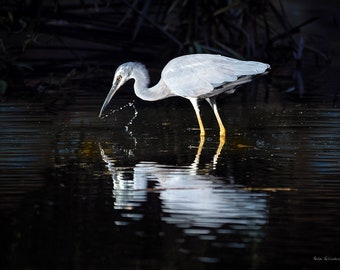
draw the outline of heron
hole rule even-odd
[[[134,79],[134,90],[136,95],[140,98],[147,101],[156,101],[175,96],[179,96],[188,99],[191,103],[194,109],[199,125],[201,138],[205,136],[205,129],[201,118],[198,101],[204,99],[209,103],[214,113],[219,126],[220,133],[220,137],[225,137],[226,131],[218,111],[216,102],[216,98],[219,94],[224,93],[232,94],[238,86],[251,81],[254,76],[265,74],[270,69],[270,65],[265,63],[253,61],[245,61],[214,54],[190,54],[177,57],[168,62],[161,72],[161,78],[157,84],[149,88],[150,77],[146,68],[141,62],[128,62],[120,65],[115,72],[111,88],[100,110],[99,117],[102,117],[103,112],[118,89],[130,79]]]

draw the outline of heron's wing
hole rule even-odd
[[[214,89],[219,87],[228,83],[236,82],[240,76],[254,75],[264,73],[269,67],[269,65],[263,63],[251,61],[242,61],[218,55],[204,54],[193,54],[191,55],[181,56],[170,61],[165,67],[162,72],[162,77],[164,81],[174,94],[184,97],[203,97],[213,93]]]

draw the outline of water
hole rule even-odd
[[[269,269],[280,266],[284,269],[310,269],[338,266],[340,258],[339,248],[340,238],[340,178],[339,154],[340,136],[340,110],[331,104],[315,102],[309,105],[274,102],[243,103],[237,96],[226,99],[220,107],[222,117],[227,128],[227,140],[223,146],[218,139],[218,127],[208,106],[202,105],[203,118],[207,129],[207,137],[204,143],[200,141],[194,112],[187,101],[175,98],[155,103],[146,103],[127,96],[119,96],[110,106],[112,112],[102,119],[97,117],[104,96],[98,97],[79,90],[74,104],[55,114],[48,113],[42,104],[16,101],[1,103],[0,157],[1,263],[2,269]]]

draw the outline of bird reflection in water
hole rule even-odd
[[[207,170],[203,171],[199,169],[202,147],[198,147],[196,155],[193,162],[186,166],[167,165],[152,161],[135,161],[133,165],[123,166],[118,164],[125,164],[114,155],[115,145],[111,144],[112,149],[106,148],[99,144],[100,151],[102,159],[106,164],[113,182],[114,209],[124,212],[124,218],[114,221],[118,225],[123,225],[130,221],[143,219],[143,213],[137,208],[148,201],[148,193],[153,192],[159,193],[163,215],[162,220],[192,232],[194,226],[218,228],[224,224],[234,224],[240,228],[241,223],[246,234],[254,230],[257,231],[266,221],[266,194],[258,192],[255,193],[247,190],[241,186],[233,184],[232,176],[228,179],[211,175]],[[218,162],[219,148],[211,162]],[[150,187],[149,182],[155,183]]]

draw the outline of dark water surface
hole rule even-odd
[[[280,102],[248,104],[230,99],[221,102],[220,111],[228,132],[225,144],[220,145],[217,125],[208,105],[202,105],[203,118],[207,129],[206,143],[200,145],[199,134],[193,109],[188,101],[176,98],[154,103],[138,101],[132,102],[132,97],[117,97],[109,107],[115,111],[103,119],[96,118],[105,95],[97,96],[79,92],[75,104],[56,114],[47,113],[41,103],[9,102],[0,104],[0,150],[1,269],[274,269],[308,269],[336,267],[340,264],[340,109],[332,104],[315,102],[311,104],[287,103],[283,106]]]

